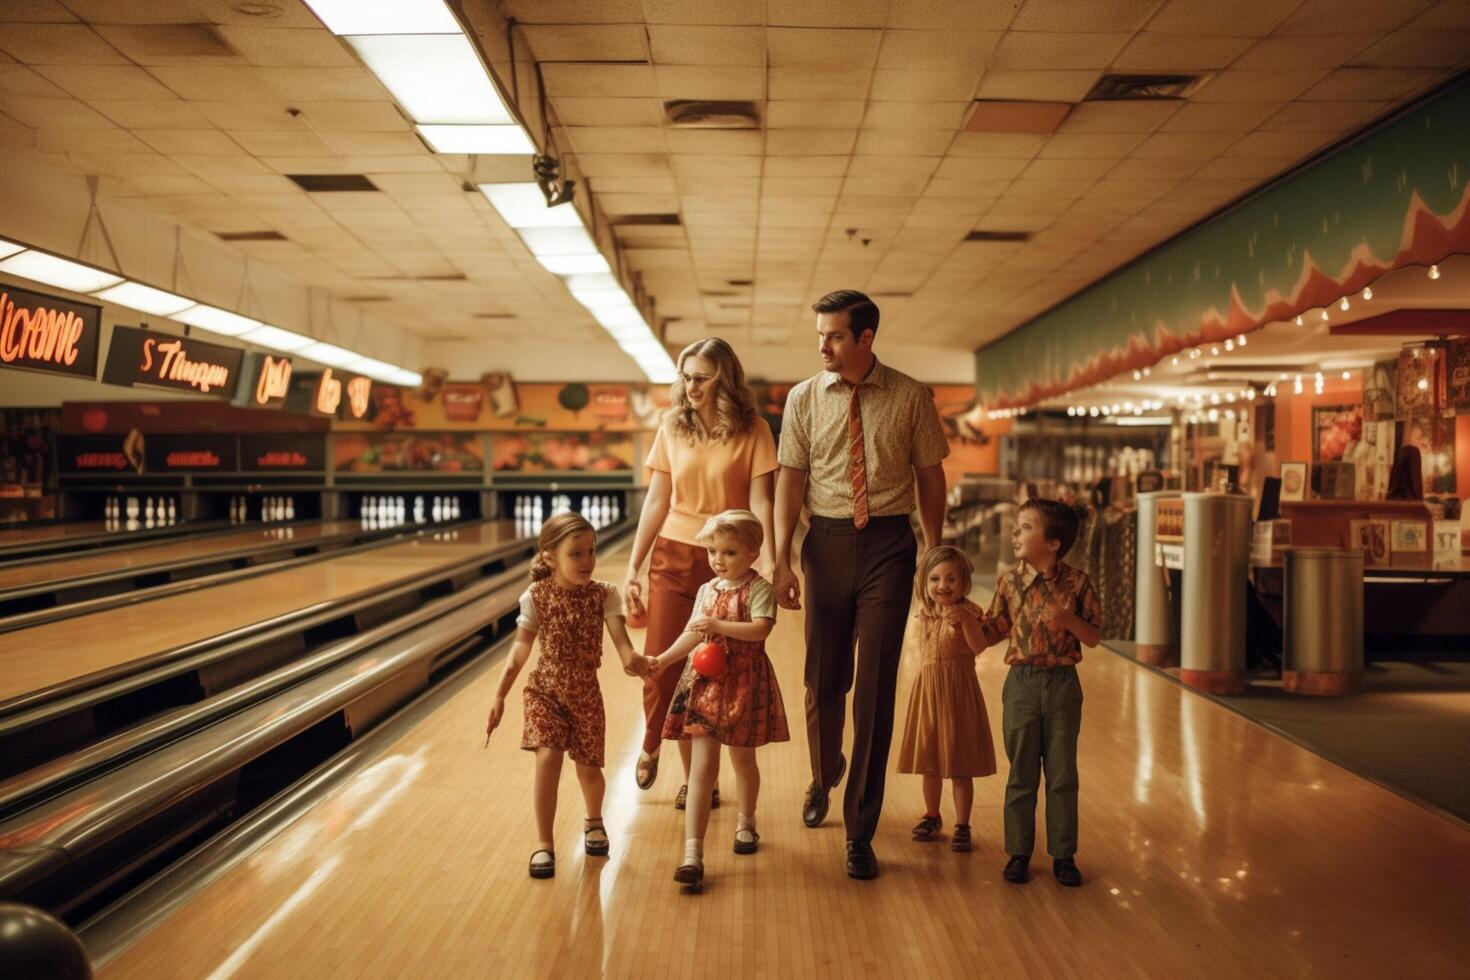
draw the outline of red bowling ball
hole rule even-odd
[[[699,646],[693,654],[693,662],[694,668],[702,677],[711,678],[719,676],[725,668],[725,651],[722,645],[712,642]]]

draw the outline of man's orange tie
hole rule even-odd
[[[865,458],[863,427],[859,403],[859,387],[854,385],[849,408],[849,422],[850,476],[853,494],[854,522],[856,528],[861,529],[867,524],[869,515],[866,485]]]

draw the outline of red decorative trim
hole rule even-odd
[[[1139,663],[1156,667],[1170,667],[1179,665],[1179,651],[1177,646],[1146,644],[1137,644],[1135,652],[1136,658]]]
[[[1363,687],[1363,675],[1362,671],[1346,672],[1315,672],[1284,670],[1282,680],[1283,690],[1289,693],[1313,696],[1343,696],[1359,693]]]
[[[1180,680],[1186,685],[1209,694],[1221,696],[1233,696],[1247,693],[1247,679],[1245,670],[1233,671],[1208,671],[1188,669],[1181,669]]]
[[[1406,217],[1400,252],[1387,261],[1381,261],[1364,246],[1358,247],[1347,267],[1336,278],[1317,268],[1308,252],[1303,254],[1303,274],[1289,297],[1273,293],[1260,311],[1248,311],[1232,289],[1230,307],[1223,321],[1213,307],[1202,318],[1195,333],[1173,334],[1166,323],[1156,323],[1152,343],[1141,333],[1130,338],[1126,350],[1096,354],[1061,383],[1029,383],[1020,395],[998,398],[986,408],[1026,407],[1066,392],[1099,384],[1121,373],[1154,365],[1166,357],[1198,346],[1252,333],[1269,323],[1288,320],[1308,310],[1330,305],[1345,295],[1356,292],[1388,272],[1407,266],[1435,264],[1458,252],[1470,252],[1470,183],[1456,210],[1442,219],[1429,210],[1417,193],[1413,194]]]

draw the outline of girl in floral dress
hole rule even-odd
[[[535,810],[539,839],[528,869],[533,878],[551,878],[555,872],[553,832],[558,787],[564,754],[572,757],[586,805],[584,845],[587,855],[606,856],[610,847],[602,818],[605,715],[597,671],[601,661],[604,622],[627,673],[635,677],[646,674],[654,661],[636,654],[626,629],[622,603],[615,585],[594,580],[596,535],[592,525],[577,513],[565,513],[547,520],[538,539],[538,555],[531,568],[532,586],[521,596],[517,636],[489,713],[485,744],[504,716],[505,700],[539,636],[541,652],[525,686],[522,748],[536,753]]]
[[[686,816],[686,839],[683,859],[674,874],[675,881],[687,885],[699,885],[704,877],[703,843],[709,819],[710,786],[717,770],[720,746],[727,746],[736,776],[739,808],[734,844],[735,854],[753,854],[758,847],[755,817],[760,780],[754,749],[769,742],[789,740],[787,720],[775,673],[763,644],[774,625],[776,607],[773,587],[750,567],[759,555],[764,530],[759,520],[747,510],[728,510],[710,519],[699,534],[717,578],[701,586],[686,631],[655,662],[657,671],[686,658],[699,645],[714,641],[724,649],[724,667],[712,677],[697,672],[693,658],[685,667],[673,696],[663,731],[664,739],[693,739]]]

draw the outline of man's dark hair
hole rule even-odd
[[[1060,542],[1056,558],[1062,559],[1074,544],[1079,531],[1079,517],[1074,509],[1058,500],[1036,497],[1029,500],[1020,507],[1020,511],[1033,511],[1040,517],[1044,539]]]
[[[854,290],[838,290],[825,295],[812,306],[813,312],[830,314],[848,311],[850,318],[850,330],[855,341],[860,339],[864,331],[872,330],[875,335],[879,325],[880,313],[878,306],[864,293]]]

